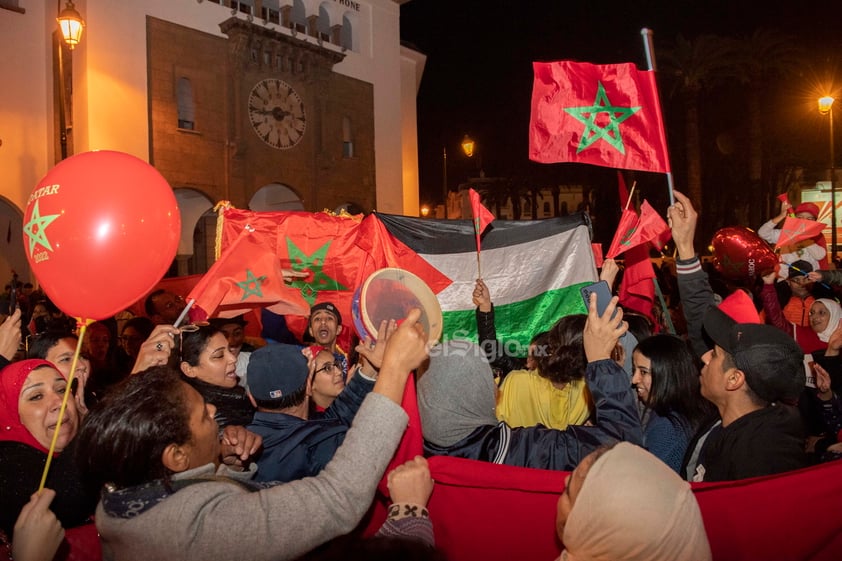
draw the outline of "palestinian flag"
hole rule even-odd
[[[537,333],[548,329],[563,315],[586,312],[579,288],[598,280],[590,240],[590,222],[584,214],[538,221],[494,221],[494,228],[484,235],[482,248],[484,280],[489,287],[494,304],[497,335],[510,353],[525,356],[529,340]],[[363,222],[357,244],[370,254],[379,267],[400,267],[423,278],[437,295],[444,314],[444,339],[455,338],[477,340],[476,320],[472,297],[477,275],[475,229],[472,220],[432,220],[382,214],[368,216]]]

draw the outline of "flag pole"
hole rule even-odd
[[[626,202],[624,210],[628,210],[628,208],[633,197],[633,196],[636,186],[637,181],[635,180],[632,185],[631,192],[630,190],[629,196]]]
[[[654,284],[655,290],[664,314],[664,319],[669,333],[676,336],[676,331],[673,323],[671,317],[669,310],[667,306],[657,278],[656,276],[652,278]]]
[[[653,36],[653,30],[646,28],[641,28],[641,35],[643,36],[646,61],[647,59],[648,70],[655,72],[657,71],[652,38]],[[674,182],[670,164],[668,146],[664,145],[667,167],[670,171],[666,171],[669,193],[670,203],[671,207],[675,202],[673,191],[674,191]],[[656,98],[656,104],[659,115],[659,124],[661,128],[661,133],[664,139],[666,138],[663,115],[660,99],[659,90],[657,86],[657,81],[655,81],[655,86],[654,91]]]

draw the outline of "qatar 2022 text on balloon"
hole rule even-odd
[[[775,270],[779,260],[772,248],[751,229],[741,226],[730,226],[717,231],[712,239],[713,253],[713,262],[716,269],[725,277],[732,280],[746,280],[765,275]]]
[[[49,298],[69,316],[85,320],[103,320],[128,307],[154,287],[169,268],[177,250],[181,227],[180,213],[172,189],[162,175],[148,163],[134,156],[117,151],[99,150],[75,155],[61,162],[48,172],[32,191],[24,214],[23,241],[27,258],[41,286]]]

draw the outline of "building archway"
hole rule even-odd
[[[2,250],[0,254],[0,281],[3,287],[12,281],[12,270],[16,273],[20,282],[34,282],[35,279],[26,256],[26,250],[23,238],[23,213],[12,203],[4,197],[0,196],[0,246]]]
[[[248,208],[253,211],[301,211],[306,210],[302,200],[292,188],[286,185],[278,183],[271,183],[260,188],[252,197],[248,204]]]
[[[181,215],[181,233],[175,263],[166,276],[184,276],[192,274],[204,273],[214,260],[214,248],[216,215],[213,211],[213,202],[202,192],[189,188],[175,188],[174,193]]]

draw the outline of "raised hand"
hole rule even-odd
[[[135,374],[153,366],[166,365],[175,346],[175,335],[180,333],[179,329],[171,325],[157,325],[145,342],[141,345],[139,353],[131,373]]]
[[[673,191],[675,199],[675,203],[667,209],[668,222],[672,232],[672,238],[676,245],[680,259],[690,259],[695,256],[695,252],[693,248],[695,230],[698,219],[698,215],[689,198],[683,194],[677,191]]]
[[[602,316],[597,314],[597,294],[591,293],[588,308],[588,316],[583,335],[583,344],[588,363],[604,359],[610,359],[619,339],[628,330],[628,324],[622,320],[623,312],[617,305],[618,297],[613,297]]]
[[[600,274],[600,280],[605,280],[608,284],[609,290],[613,290],[614,282],[619,271],[619,267],[614,259],[609,258],[604,260]]]
[[[364,359],[363,363],[367,362],[374,370],[379,370],[382,364],[383,358],[388,341],[397,329],[398,325],[395,319],[381,321],[380,325],[377,332],[378,336],[377,340],[368,339],[360,343],[355,349],[363,360]],[[363,373],[370,375],[367,368]]]
[[[492,302],[490,292],[487,286],[481,278],[476,280],[476,285],[472,295],[473,304],[478,307],[480,312],[489,313],[492,308]]]
[[[55,515],[49,508],[55,496],[55,491],[45,488],[41,491],[34,493],[28,503],[24,505],[15,523],[12,541],[12,557],[18,561],[48,561],[52,560],[64,537],[65,532]]]
[[[21,342],[21,312],[20,308],[16,308],[11,315],[6,318],[4,322],[0,325],[0,355],[11,361],[14,359]]]
[[[418,308],[413,308],[393,333],[386,344],[379,376],[373,391],[384,395],[399,404],[402,398],[404,388],[410,372],[422,364],[428,358],[430,344],[420,322],[421,312]]]
[[[427,460],[421,456],[416,456],[415,458],[404,463],[388,473],[387,478],[387,484],[392,503],[408,503],[425,507],[433,491],[434,482],[431,476]]]

